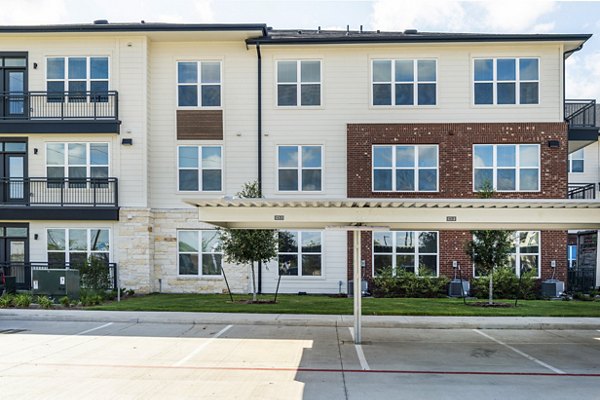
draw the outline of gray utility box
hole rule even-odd
[[[67,296],[71,298],[79,298],[80,290],[80,278],[79,271],[74,269],[34,269],[32,272],[32,281],[33,293],[57,297]]]
[[[542,282],[541,287],[542,297],[553,298],[559,297],[563,293],[565,289],[564,282],[554,279],[550,279]]]
[[[369,295],[368,288],[368,283],[366,280],[362,280],[361,283],[361,288],[362,296],[366,296]],[[349,280],[348,283],[348,296],[351,297],[354,295],[354,284],[353,280]]]
[[[448,290],[448,296],[453,297],[461,297],[469,295],[470,285],[469,281],[456,279],[454,279],[449,283]]]

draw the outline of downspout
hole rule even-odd
[[[257,136],[257,181],[259,192],[262,198],[262,60],[260,47],[260,43],[256,43],[257,61]],[[262,295],[262,262],[258,261],[258,277],[257,293]]]

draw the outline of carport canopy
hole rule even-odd
[[[502,229],[513,230],[587,230],[600,229],[600,201],[593,200],[539,199],[390,199],[255,199],[224,198],[211,200],[189,199],[187,203],[198,207],[200,221],[220,227],[234,229],[330,229],[354,231],[353,275],[354,281],[354,340],[359,345],[361,341],[361,295],[361,277],[360,232],[364,230],[423,230],[427,229],[446,230]]]

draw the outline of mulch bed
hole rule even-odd
[[[239,304],[277,304],[277,302],[272,300],[259,300],[255,301],[249,300],[237,300],[239,301],[235,301],[232,303]],[[227,302],[230,303],[231,303],[231,301]]]

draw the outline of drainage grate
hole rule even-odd
[[[1,331],[0,329],[0,334],[13,334],[23,332],[28,330],[24,329],[2,329]]]

